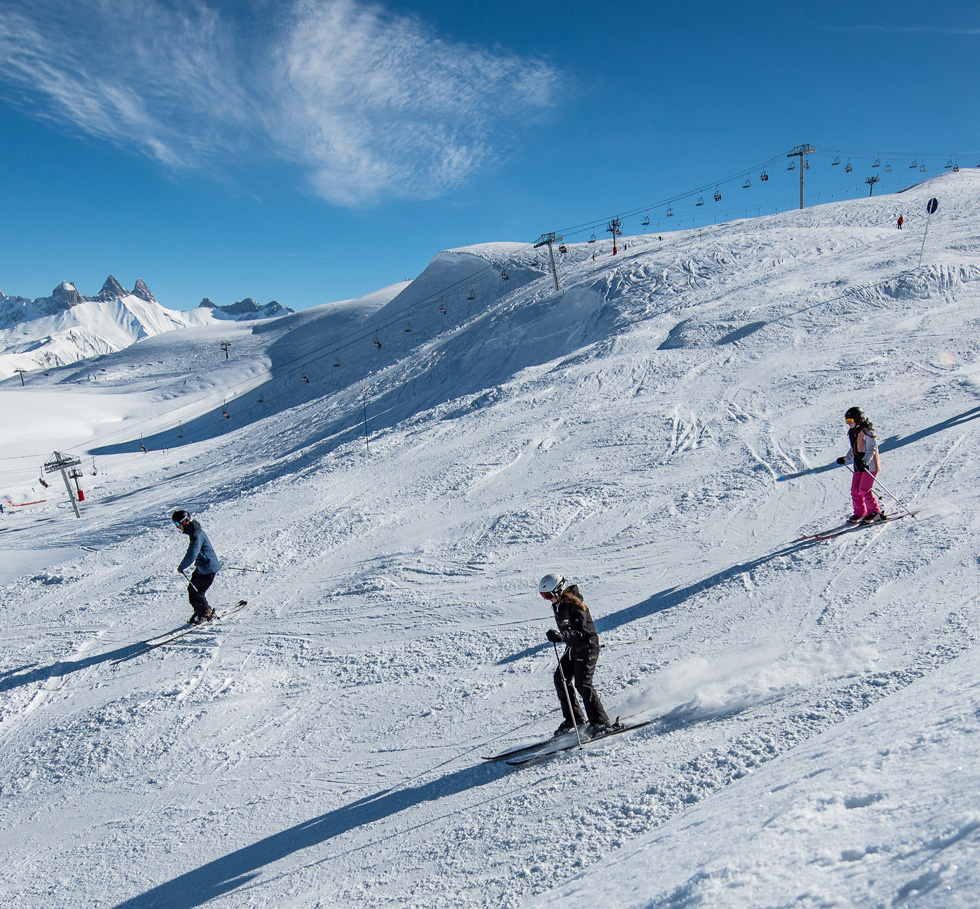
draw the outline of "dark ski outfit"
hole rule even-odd
[[[197,520],[192,520],[182,524],[181,531],[190,537],[187,551],[177,570],[182,573],[193,564],[195,568],[188,589],[188,598],[195,611],[195,617],[206,617],[213,613],[204,595],[213,582],[216,574],[222,567],[206,534]]]
[[[599,639],[590,613],[576,585],[569,585],[552,604],[557,630],[549,629],[547,636],[553,643],[564,642],[567,646],[565,652],[560,658],[559,667],[553,676],[565,722],[570,729],[573,719],[576,726],[583,726],[586,722],[574,690],[565,680],[572,681],[581,696],[589,726],[606,726],[610,722],[593,685],[593,677],[600,650]]]

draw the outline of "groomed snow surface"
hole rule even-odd
[[[688,232],[632,237],[614,258],[608,243],[571,245],[559,264],[562,293],[556,293],[545,253],[512,243],[441,252],[417,281],[364,298],[254,324],[172,330],[106,356],[0,383],[0,502],[0,903],[21,907],[593,906],[720,907],[972,907],[980,904],[980,608],[977,604],[980,539],[980,173],[963,169],[901,193]],[[595,683],[610,714],[655,719],[643,729],[519,768],[481,758],[546,735],[559,723],[548,605],[535,592],[539,576],[556,569],[580,585],[604,641]],[[823,541],[800,534],[837,526],[850,511],[843,411],[856,403],[875,421],[882,447],[882,481],[916,516]],[[190,611],[176,567],[187,543],[168,523],[178,506],[197,515],[226,565],[208,596],[218,608],[249,599],[238,615],[150,651],[140,641],[184,622]],[[85,498],[75,519],[60,476],[37,479],[53,449],[79,455]],[[941,202],[925,237],[928,199]]]

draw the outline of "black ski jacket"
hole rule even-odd
[[[574,650],[585,649],[599,651],[599,639],[589,609],[582,600],[578,585],[570,585],[562,593],[559,599],[552,604],[556,623],[559,630],[565,634],[565,643]]]

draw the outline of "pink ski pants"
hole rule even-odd
[[[879,503],[872,491],[875,480],[876,473],[870,472],[854,472],[851,484],[851,496],[855,515],[860,516],[877,513],[881,510]]]

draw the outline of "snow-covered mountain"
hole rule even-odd
[[[980,623],[980,419],[980,172],[963,169],[897,194],[626,241],[615,257],[608,242],[571,244],[559,261],[560,293],[540,250],[503,242],[439,253],[416,282],[268,321],[192,326],[83,363],[1,383],[0,529],[0,899],[12,906],[349,906],[970,907],[979,897]],[[579,583],[604,642],[594,681],[609,714],[653,720],[646,728],[518,769],[482,758],[548,734],[559,723],[549,607],[537,594],[538,578],[552,569]],[[208,595],[218,607],[248,599],[242,613],[154,651],[139,642],[187,619],[186,586],[174,570],[187,545],[168,520],[178,506],[197,514],[226,565]],[[856,403],[874,419],[882,449],[881,504],[903,519],[821,540],[803,535],[838,526],[851,509],[843,411]],[[80,456],[81,519],[74,518],[59,475],[38,476],[54,449]],[[927,201],[940,200],[926,237]]]
[[[20,370],[31,371],[42,370],[121,350],[142,339],[162,333],[221,320],[248,320],[274,318],[293,312],[275,301],[260,307],[252,298],[221,308],[206,299],[196,311],[186,312],[167,309],[158,303],[143,280],[138,279],[132,291],[127,291],[111,274],[94,297],[83,296],[70,282],[63,282],[47,297],[31,299],[0,293],[0,378],[5,378]]]
[[[284,306],[277,301],[272,301],[264,305],[259,305],[252,297],[248,297],[243,300],[226,306],[219,306],[215,304],[208,298],[204,298],[198,306],[210,312],[215,318],[237,320],[242,321],[260,319],[275,318],[292,313],[294,310]]]

